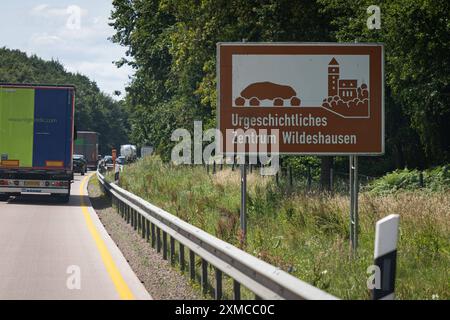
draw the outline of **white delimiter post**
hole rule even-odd
[[[372,298],[375,300],[394,300],[396,264],[397,248],[399,224],[399,214],[392,214],[380,220],[376,224],[375,246],[374,255],[375,260],[374,265],[378,267],[380,272],[381,272],[380,277],[381,282],[379,288],[374,288],[372,291]]]

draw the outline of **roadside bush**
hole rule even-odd
[[[424,189],[424,191],[445,191],[450,190],[450,172],[448,164],[447,166],[442,166],[427,170],[422,172],[423,178],[422,182],[420,176],[421,172],[417,170],[410,170],[406,169],[394,171],[386,175],[371,182],[365,189],[370,192],[376,194],[385,194],[394,193],[400,190],[413,190]]]

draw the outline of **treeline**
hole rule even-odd
[[[385,47],[386,156],[364,159],[361,168],[368,174],[378,175],[396,168],[410,167],[424,168],[450,161],[450,103],[449,19],[450,3],[446,0],[427,1],[423,0],[404,0],[374,1],[381,7],[381,30],[368,30],[366,23],[369,16],[366,11],[373,1],[355,0],[327,0],[307,1],[283,0],[249,1],[231,0],[134,0],[113,0],[112,24],[117,31],[111,40],[128,48],[127,55],[117,65],[130,64],[136,71],[133,81],[127,89],[126,106],[130,114],[131,136],[135,143],[155,145],[157,152],[167,159],[171,149],[170,136],[175,128],[192,129],[194,120],[202,120],[205,128],[216,127],[216,43],[230,41],[281,41],[384,42]],[[338,158],[336,163],[347,163],[342,159]]]
[[[57,61],[45,61],[36,56],[27,56],[26,53],[16,50],[12,50],[5,48],[0,48],[0,82],[15,83],[50,84],[70,84],[76,86],[75,113],[75,123],[77,130],[95,131],[100,133],[99,142],[100,154],[110,154],[112,148],[128,142],[128,124],[127,115],[121,102],[114,101],[112,98],[102,93],[96,84],[84,75],[67,72],[62,64]]]

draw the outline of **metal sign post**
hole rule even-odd
[[[245,163],[240,165],[241,173],[241,201],[240,220],[241,230],[243,235],[243,239],[245,240],[247,231],[246,212],[246,201],[247,191],[246,193],[247,187],[247,164]]]
[[[359,191],[358,168],[358,157],[351,154],[349,164],[349,172],[350,180],[349,178],[350,190],[350,239],[353,252],[356,253],[357,248],[358,244],[358,195]]]

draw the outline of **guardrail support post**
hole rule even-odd
[[[161,249],[161,237],[160,230],[157,226],[156,228],[156,242],[157,252],[160,253]]]
[[[131,227],[134,228],[134,216],[131,210],[127,210],[127,214],[129,215],[130,223]]]
[[[205,294],[207,293],[208,289],[208,262],[204,259],[202,257],[201,262],[201,277],[202,293]]]
[[[215,269],[215,299],[217,300],[221,300],[222,298],[222,272],[220,269],[216,268]]]
[[[149,241],[150,237],[150,221],[148,220],[144,221],[146,222],[146,238],[147,242]]]
[[[151,223],[151,244],[152,248],[155,248],[156,241],[155,228],[155,224]]]
[[[175,263],[175,240],[171,235],[170,238],[170,255],[171,265],[174,265]]]
[[[141,217],[141,235],[144,240],[146,237],[146,220],[144,216],[142,214]]]
[[[190,279],[193,281],[195,281],[195,253],[191,250],[189,250],[189,263],[190,275]]]
[[[163,235],[163,259],[166,260],[167,260],[167,233],[164,231],[162,231]]]
[[[237,281],[233,279],[233,300],[239,300],[241,299],[240,288],[240,283]]]
[[[184,246],[182,243],[179,243],[179,258],[180,270],[183,271],[185,270],[185,267]]]
[[[141,225],[140,224],[141,221],[140,216],[134,209],[132,209],[135,214],[136,218],[136,229],[138,232],[139,233]]]
[[[134,210],[132,210],[133,215],[134,219],[134,230],[137,230],[138,225],[137,212]]]

